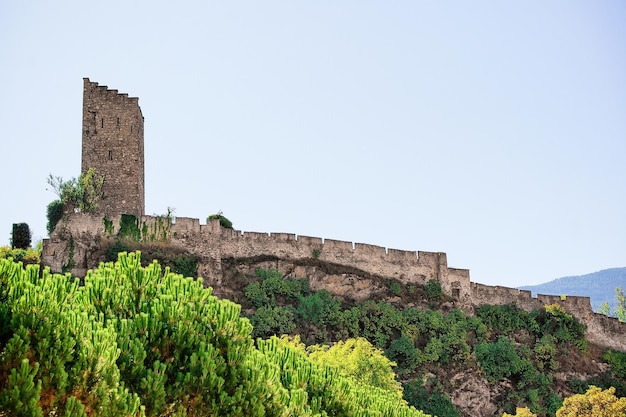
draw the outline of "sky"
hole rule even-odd
[[[28,222],[35,242],[46,237],[46,206],[57,197],[45,182],[49,174],[69,179],[80,174],[83,77],[138,98],[145,120],[145,154],[146,214],[165,214],[170,206],[176,216],[202,219],[221,210],[239,231],[284,232],[407,250],[446,252],[449,267],[469,269],[472,282],[514,287],[626,265],[626,3],[620,0],[590,1],[292,1],[155,1],[6,1],[0,2],[0,79],[3,83],[0,105],[2,203],[0,207],[0,245],[8,245],[13,223]]]

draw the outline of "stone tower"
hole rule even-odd
[[[145,208],[144,185],[144,119],[138,103],[138,98],[128,97],[128,94],[118,92],[84,78],[83,107],[82,160],[81,172],[85,173],[89,168],[94,168],[97,176],[104,176],[103,198],[98,207],[98,213],[109,215],[126,214],[143,215]]]

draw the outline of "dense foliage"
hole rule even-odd
[[[491,383],[504,383],[512,388],[504,396],[505,409],[513,414],[517,407],[526,407],[538,415],[554,415],[563,402],[555,392],[553,374],[559,370],[564,359],[572,349],[584,353],[588,347],[584,338],[585,327],[558,305],[549,305],[542,309],[528,312],[511,305],[494,306],[485,305],[476,310],[476,317],[470,317],[458,309],[444,312],[413,307],[401,308],[385,301],[368,301],[348,304],[324,290],[311,291],[307,281],[297,278],[283,277],[280,271],[257,269],[255,276],[250,278],[245,291],[245,304],[255,327],[254,334],[261,337],[284,334],[299,334],[307,344],[331,344],[350,338],[365,338],[375,347],[384,351],[386,357],[397,365],[394,369],[403,382],[405,399],[418,408],[441,417],[459,415],[446,395],[445,382],[432,377],[427,382],[424,378],[427,372],[436,375],[442,366],[454,369],[476,369]],[[621,386],[623,359],[620,352],[609,354],[605,360],[612,365],[613,371],[607,375],[602,386]],[[442,296],[441,289],[434,280],[424,286],[423,291],[430,303]],[[390,293],[396,295],[393,284],[386,283]],[[582,392],[588,388],[587,384],[579,386]]]
[[[15,249],[26,249],[30,247],[32,235],[29,227],[27,223],[16,223],[12,225],[11,245]]]
[[[94,168],[90,168],[78,177],[65,181],[60,177],[50,174],[47,181],[52,190],[59,198],[63,206],[63,210],[67,212],[76,210],[85,213],[94,212],[97,208],[103,196],[103,191],[104,177],[97,174]],[[49,218],[48,216],[49,226],[51,219],[49,210]]]
[[[29,264],[39,264],[41,257],[41,241],[36,248],[30,247],[26,249],[15,249],[8,246],[0,246],[0,259],[7,259],[11,258],[16,262],[22,262],[24,265]]]
[[[68,275],[53,274],[34,265],[25,267],[11,260],[0,258],[0,413],[21,416],[61,415],[68,416],[332,416],[424,416],[422,412],[409,407],[393,392],[361,383],[333,368],[313,362],[306,353],[276,338],[258,339],[256,348],[251,337],[252,326],[248,320],[240,317],[240,306],[231,302],[214,298],[201,281],[162,270],[158,262],[142,268],[139,255],[120,253],[118,262],[102,264],[81,281]]]
[[[220,212],[217,212],[219,213],[209,215],[207,218],[207,222],[209,220],[218,219],[221,226],[222,227],[229,229],[233,229],[233,226],[232,221],[227,218]]]
[[[565,399],[563,405],[556,413],[556,417],[609,417],[622,416],[626,415],[626,398],[618,398],[614,395],[616,390],[613,387],[606,390],[592,386],[585,394],[578,394]]]
[[[615,290],[615,304],[612,309],[611,306],[608,302],[603,303],[599,308],[598,312],[609,316],[617,317],[621,322],[626,322],[626,296],[622,287],[616,287]]]
[[[47,224],[46,228],[49,235],[53,232],[55,228],[58,223],[62,218],[64,213],[63,210],[63,204],[61,200],[55,200],[48,204],[47,209]]]

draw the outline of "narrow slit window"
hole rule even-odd
[[[108,152],[108,156],[109,160],[113,160],[113,155],[112,150],[109,150]]]
[[[101,126],[103,129],[104,125],[104,120],[102,117],[101,122]]]
[[[120,119],[121,118],[117,117],[117,125],[119,128],[120,124]]]

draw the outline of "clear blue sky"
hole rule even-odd
[[[195,1],[20,2],[7,0],[0,4],[0,78],[3,82],[0,109],[2,201],[0,205],[0,244],[8,244],[12,223],[28,222],[36,240],[45,237],[46,207],[56,196],[47,190],[46,177],[51,173],[68,179],[80,173],[83,76],[138,98],[145,118],[146,214],[161,214],[173,206],[177,216],[202,218],[221,209],[238,230],[292,233],[373,244],[398,249],[447,252],[449,266],[470,269],[471,280],[494,285],[517,286],[626,265],[626,3],[622,1],[262,1]]]

